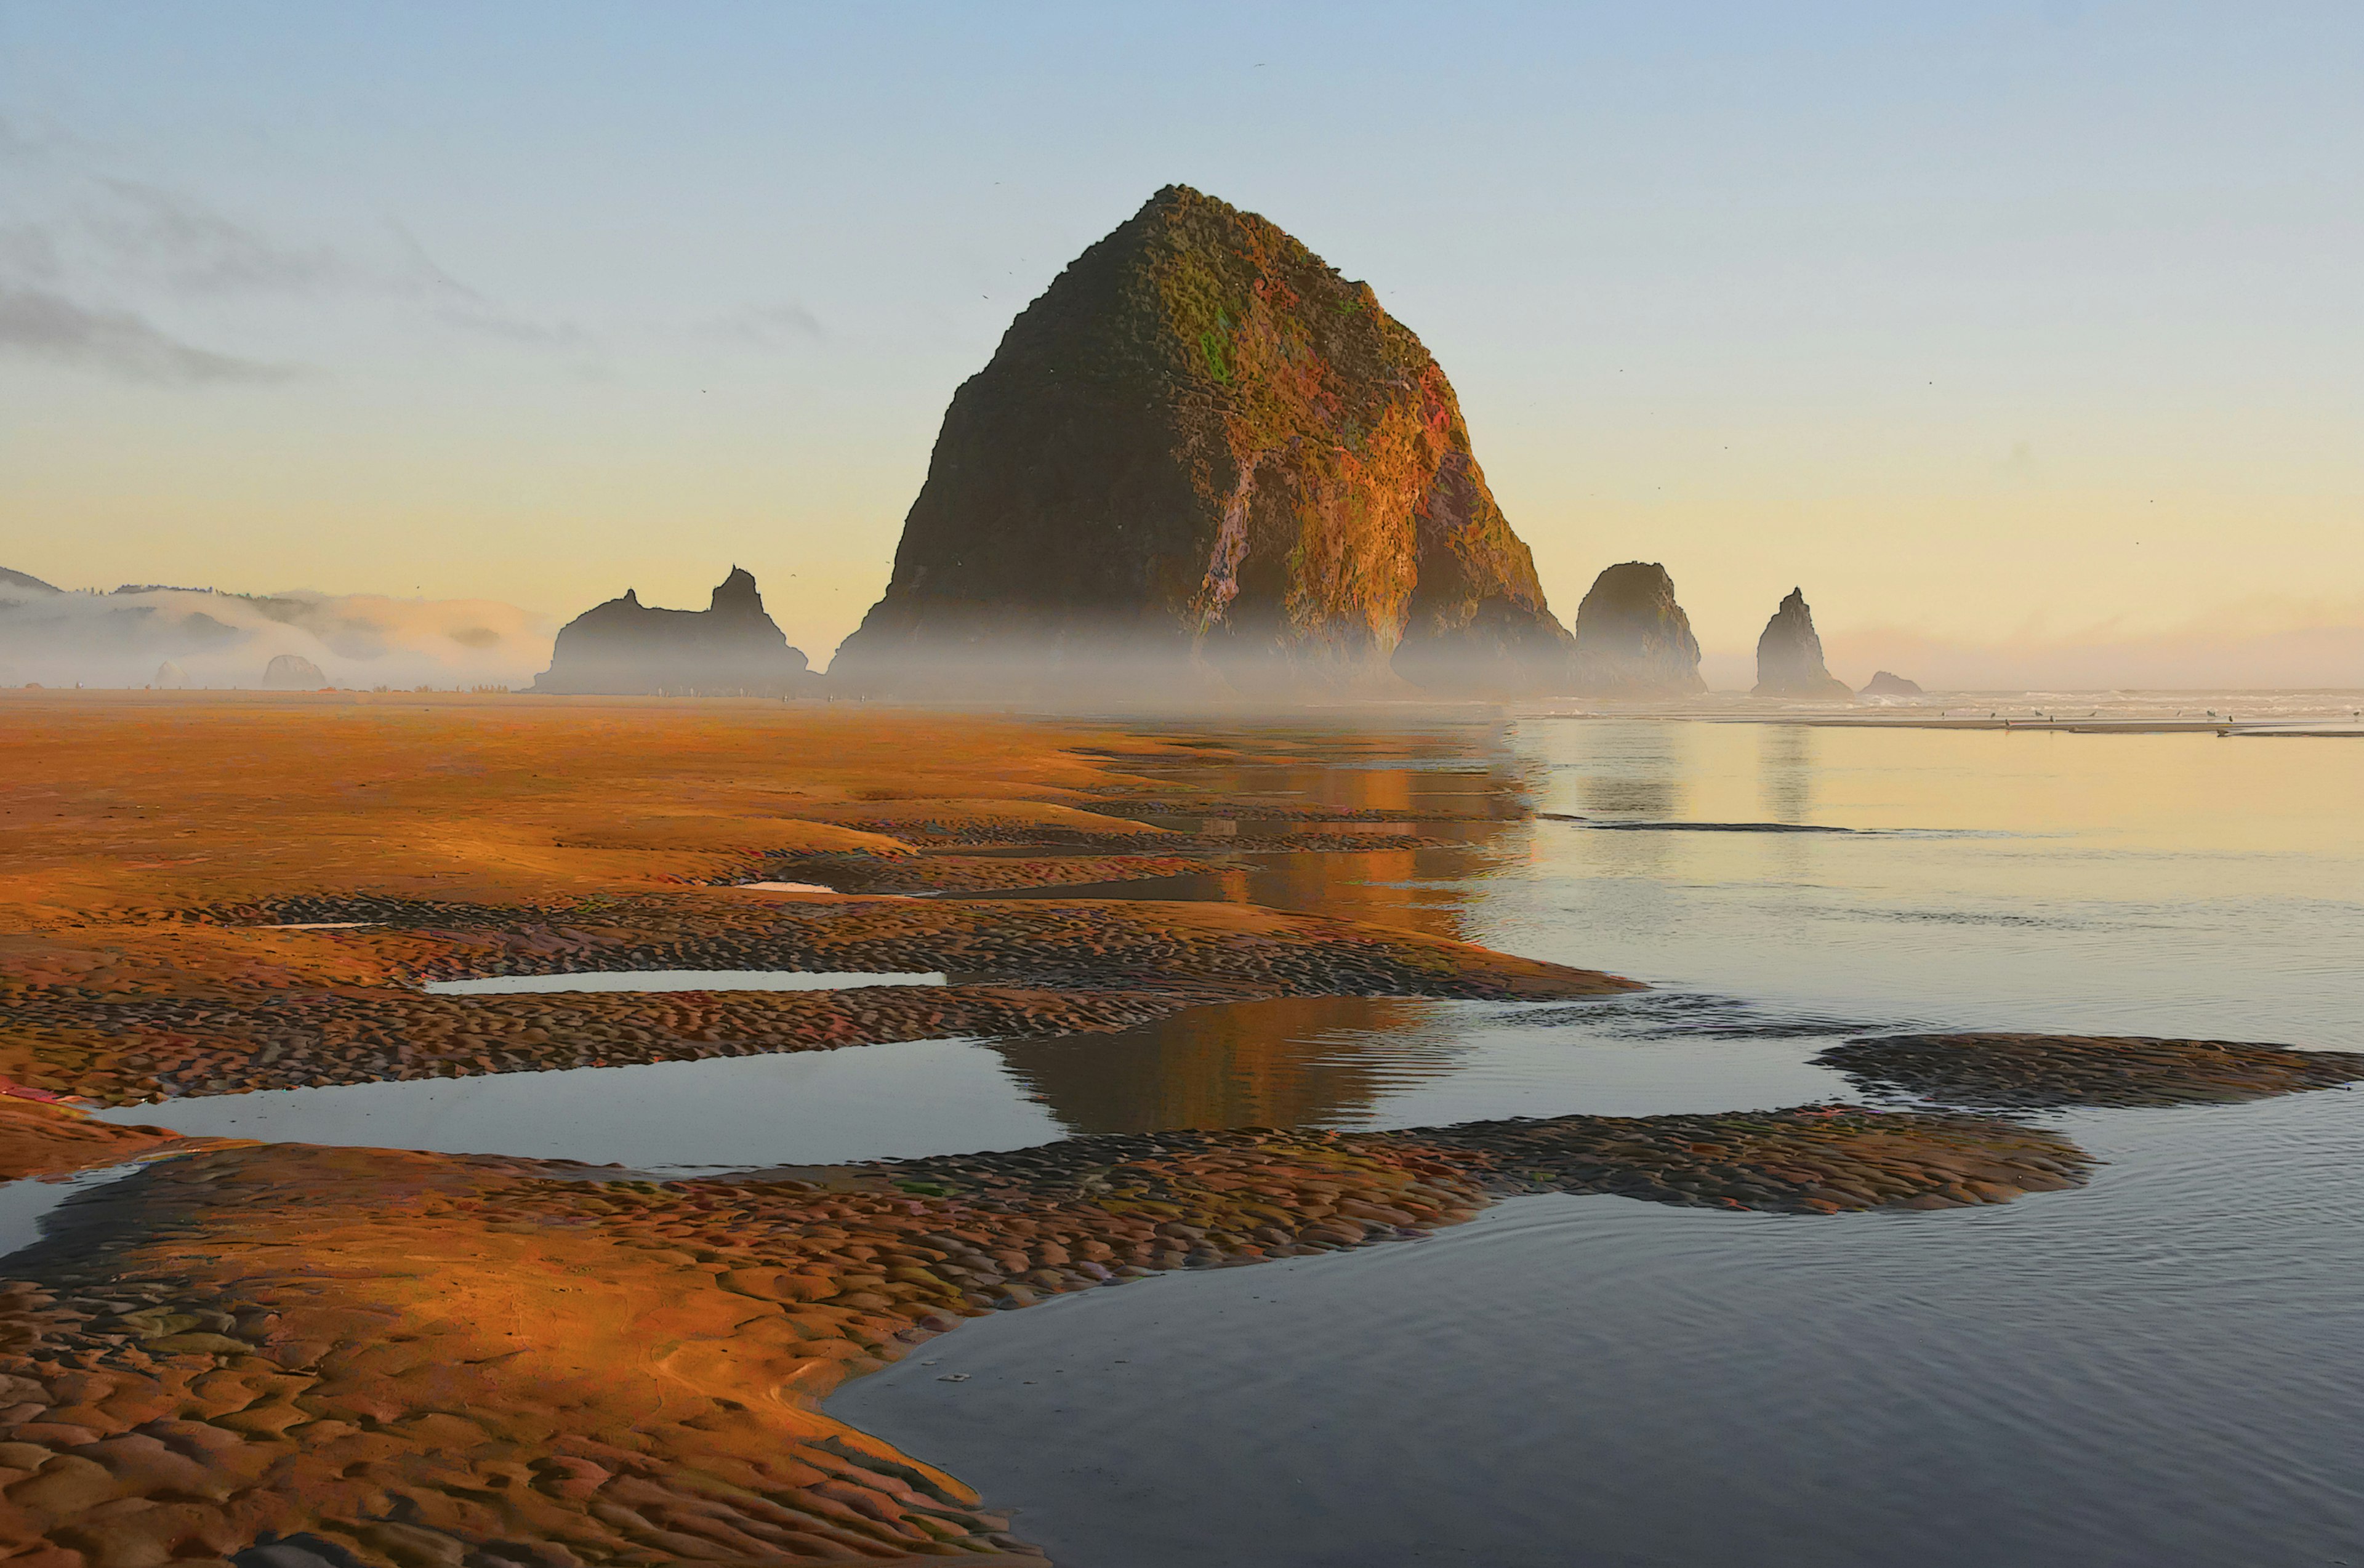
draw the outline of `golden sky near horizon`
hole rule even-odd
[[[2364,24],[2333,10],[2246,23],[2000,6],[1940,20],[1827,6],[1779,26],[1731,6],[1714,48],[1682,28],[1601,10],[1581,24],[1514,8],[1457,23],[1389,10],[1347,38],[1308,15],[1267,21],[1251,66],[1173,54],[1173,18],[946,20],[921,35],[874,18],[724,10],[657,29],[623,9],[562,39],[515,17],[157,18],[139,30],[63,12],[0,14],[0,563],[73,587],[139,582],[505,600],[559,619],[631,586],[651,603],[697,606],[732,563],[749,567],[789,637],[820,662],[879,593],[946,401],[1063,262],[1174,178],[1265,213],[1380,295],[1453,377],[1489,480],[1565,618],[1604,565],[1663,561],[1708,650],[1744,654],[1782,593],[1802,584],[1833,648],[2160,649],[2280,639],[2282,679],[2364,680],[2364,309],[2352,284],[2364,241],[2352,181]],[[1328,131],[1415,87],[1427,134],[1377,161],[1333,156]]]

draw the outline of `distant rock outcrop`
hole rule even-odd
[[[753,575],[735,566],[701,612],[643,606],[631,590],[581,615],[558,631],[551,667],[528,690],[540,694],[786,695],[812,683],[805,654],[791,646],[764,609]]]
[[[1670,577],[1661,564],[1634,562],[1609,567],[1601,573],[1578,606],[1574,627],[1573,684],[1576,691],[1599,695],[1662,696],[1698,694],[1706,689],[1700,673],[1701,651],[1688,618],[1676,598]]]
[[[955,393],[899,544],[889,588],[833,660],[830,674],[858,690],[910,694],[1099,687],[1102,691],[1419,685],[1449,693],[1550,689],[1565,684],[1570,639],[1549,611],[1528,551],[1488,491],[1451,384],[1415,335],[1387,314],[1367,284],[1348,281],[1274,224],[1186,187],[1169,186],[1073,262],[1014,320],[988,365]]]
[[[1757,651],[1758,681],[1754,695],[1780,697],[1851,700],[1854,691],[1831,674],[1824,664],[1823,648],[1801,588],[1785,597],[1760,637]]]
[[[1881,695],[1916,696],[1924,694],[1924,688],[1915,682],[1883,670],[1877,673],[1857,695],[1875,696]]]
[[[318,690],[329,684],[326,675],[314,662],[305,656],[284,653],[272,658],[264,672],[262,686],[268,690]]]
[[[0,594],[15,589],[20,594],[55,595],[62,592],[52,585],[28,574],[0,567]]]
[[[168,660],[160,664],[151,684],[161,689],[176,690],[186,688],[189,683],[185,671],[177,662]]]

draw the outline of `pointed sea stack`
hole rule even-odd
[[[632,589],[584,613],[559,630],[552,667],[528,690],[543,695],[789,695],[813,683],[805,654],[791,646],[764,609],[753,574],[735,565],[701,612],[643,606]]]
[[[1650,697],[1694,695],[1707,689],[1699,671],[1701,651],[1687,616],[1676,599],[1670,577],[1661,564],[1634,562],[1611,566],[1601,573],[1578,606],[1574,628],[1573,689],[1590,695]]]
[[[1068,266],[1014,321],[988,365],[955,393],[898,547],[890,586],[832,662],[831,675],[857,690],[910,695],[1096,689],[1105,695],[1331,687],[1491,692],[1550,689],[1565,683],[1569,638],[1549,611],[1530,557],[1488,491],[1451,385],[1416,336],[1384,312],[1368,284],[1348,281],[1275,225],[1184,186],[1169,186]]]
[[[1831,674],[1824,664],[1823,649],[1801,590],[1795,588],[1785,597],[1760,637],[1757,651],[1758,681],[1753,692],[1756,695],[1832,700],[1851,700],[1854,691]]]

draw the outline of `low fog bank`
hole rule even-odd
[[[1879,671],[1889,671],[1936,691],[2275,690],[2364,689],[2364,607],[2352,624],[2311,626],[2274,630],[2189,630],[2139,637],[2026,638],[1982,644],[1943,640],[1893,628],[1824,633],[1825,662],[1834,676],[1859,689]],[[1713,691],[1745,691],[1756,682],[1753,651],[1714,650],[1703,654],[1701,671]]]
[[[135,591],[50,593],[0,584],[0,685],[139,687],[160,684],[160,667],[170,662],[189,687],[262,687],[271,661],[282,654],[310,662],[327,684],[347,687],[524,686],[549,661],[554,630],[547,620],[512,605],[488,600],[425,600],[302,592],[254,596],[179,587],[146,587]]]
[[[65,594],[0,580],[0,686],[144,687],[170,662],[189,687],[261,689],[272,660],[286,654],[318,667],[320,684],[343,687],[527,687],[552,663],[553,623],[502,601],[413,599],[301,592],[253,596],[179,586]],[[1503,660],[1473,659],[1429,673],[1427,685],[1406,680],[1369,641],[1306,646],[1240,637],[1194,652],[1188,638],[1098,635],[1041,639],[980,638],[974,644],[898,649],[831,662],[827,681],[811,681],[806,694],[956,706],[1019,704],[1069,708],[1176,712],[1578,697],[1574,681],[1533,684],[1534,672]],[[2261,627],[2262,615],[2151,636],[2025,636],[1987,643],[1950,641],[1894,628],[1833,630],[1823,639],[1831,673],[1855,689],[1883,669],[1941,692],[2364,689],[2364,602],[2342,623],[2347,606],[2320,606],[2317,625]],[[1753,649],[1705,652],[1700,671],[1714,693],[1746,693],[1756,681]]]

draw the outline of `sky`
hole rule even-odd
[[[1604,565],[1663,561],[1722,680],[1733,680],[1782,593],[1804,587],[1834,662],[1917,659],[1924,671],[2075,668],[2122,682],[2176,669],[2260,684],[2364,684],[2364,7],[2315,5],[1057,6],[60,4],[0,0],[0,563],[69,587],[144,583],[507,602],[553,622],[632,586],[645,602],[697,607],[733,563],[750,568],[789,638],[820,662],[880,592],[947,400],[1065,262],[1170,181],[1190,183],[1281,223],[1418,331],[1455,383],[1489,482],[1565,618]]]

